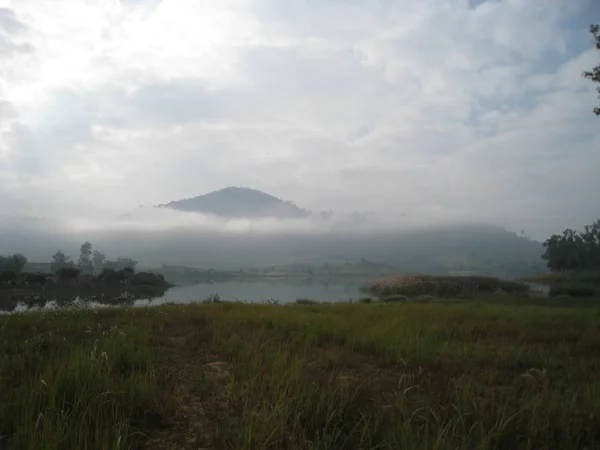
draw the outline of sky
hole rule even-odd
[[[442,221],[447,217],[489,221],[541,238],[568,227],[578,229],[600,217],[600,119],[591,113],[597,101],[594,85],[580,75],[600,61],[589,31],[590,23],[600,22],[600,2],[594,0],[67,0],[0,0],[0,208],[3,214],[43,216],[104,211],[126,211],[141,205],[154,205],[235,185],[259,189],[312,210],[368,211]]]

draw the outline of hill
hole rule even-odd
[[[294,203],[280,199],[276,197],[258,190],[242,187],[228,187],[223,189],[194,197],[174,201],[158,206],[183,211],[210,214],[226,218],[258,218],[262,217],[287,218],[303,218],[309,216],[310,212],[298,207]]]

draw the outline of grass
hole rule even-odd
[[[596,269],[597,270],[572,271],[552,272],[524,278],[521,280],[526,281],[545,284],[566,283],[600,284],[600,270]]]
[[[554,297],[566,295],[573,297],[591,298],[593,297],[600,298],[600,270],[589,270],[587,271],[569,271],[549,273],[523,279],[523,281],[527,281],[543,285],[550,286],[549,296]]]
[[[376,280],[367,288],[368,292],[379,297],[402,296],[420,296],[427,295],[437,297],[464,297],[501,292],[513,294],[525,294],[529,289],[526,284],[518,282],[498,279],[493,277],[471,276],[443,276],[421,275],[404,275],[384,278]]]
[[[600,449],[600,307],[567,308],[524,305],[508,296],[505,302],[452,301],[389,303],[258,305],[225,302],[193,305],[168,305],[151,308],[106,308],[26,313],[0,317],[0,448],[5,449],[385,449]]]

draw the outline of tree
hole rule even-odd
[[[583,76],[588,79],[595,83],[600,83],[600,63],[590,71],[584,71]],[[590,31],[594,38],[596,49],[600,50],[600,25],[590,25]],[[593,108],[596,115],[600,116],[600,107]],[[600,87],[598,87],[597,90],[600,98]]]
[[[75,265],[71,258],[65,255],[65,253],[59,250],[52,256],[51,269],[51,273],[57,274],[61,270],[67,268],[74,268]]]
[[[120,258],[116,261],[107,260],[104,265],[104,267],[109,269],[118,271],[127,268],[135,269],[138,263],[138,262],[130,258]]]
[[[73,267],[64,267],[57,271],[58,277],[60,282],[64,283],[68,283],[68,282],[77,280],[80,274],[80,269]]]
[[[27,261],[27,258],[21,254],[17,253],[9,256],[0,256],[0,272],[10,272],[16,274],[20,273]]]
[[[133,269],[135,272],[136,265],[137,267],[138,262],[130,258],[120,258],[116,261],[120,269],[128,269],[126,268]]]
[[[106,259],[105,255],[99,251],[95,250],[92,255],[92,262],[94,273],[100,273],[103,269],[105,267]]]
[[[92,257],[92,245],[90,242],[86,242],[80,246],[80,256],[78,260],[77,266],[83,274],[92,274],[94,269],[91,257]]]
[[[541,258],[546,260],[548,268],[553,271],[587,270],[600,268],[600,218],[592,224],[585,226],[584,231],[580,233],[571,229],[567,229],[563,231],[562,235],[553,235],[543,243],[545,251]]]
[[[582,234],[582,238],[584,242],[586,250],[586,265],[589,267],[600,268],[600,218],[597,221],[590,225],[586,225]]]

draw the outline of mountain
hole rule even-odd
[[[228,187],[223,189],[194,197],[170,202],[157,207],[169,208],[182,211],[212,214],[227,218],[259,218],[263,217],[286,218],[304,218],[309,216],[310,212],[298,207],[294,203],[283,200],[258,190],[242,187]]]

